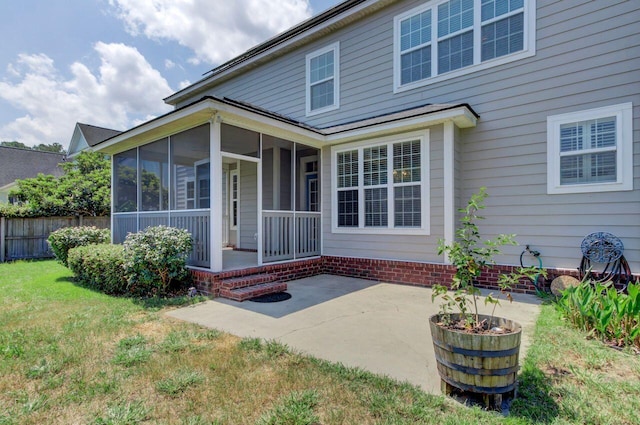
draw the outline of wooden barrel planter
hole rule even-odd
[[[442,381],[442,390],[447,396],[451,393],[454,387],[464,391],[468,391],[494,397],[485,397],[485,404],[500,404],[504,394],[515,396],[516,379],[517,377],[522,326],[517,323],[506,319],[493,317],[493,325],[503,328],[512,329],[513,333],[499,334],[474,334],[445,328],[438,325],[440,315],[436,314],[430,318],[430,326],[438,371]],[[480,315],[480,320],[486,319],[491,320],[490,316]],[[454,320],[460,315],[452,314]]]

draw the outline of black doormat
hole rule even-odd
[[[271,303],[284,301],[289,299],[293,296],[286,292],[276,292],[278,293],[267,294],[259,296],[249,299],[251,301],[261,303]]]

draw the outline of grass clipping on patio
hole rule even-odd
[[[536,339],[559,334],[543,344],[533,343],[534,358],[526,363],[520,392],[524,404],[514,403],[511,417],[504,418],[494,412],[460,406],[442,397],[429,395],[415,387],[369,373],[301,355],[276,342],[249,338],[242,339],[217,331],[165,318],[162,302],[151,303],[106,296],[74,285],[68,270],[51,261],[0,265],[0,424],[309,424],[473,424],[534,423],[541,419],[545,423],[634,423],[638,418],[640,368],[638,359],[612,350],[598,351],[585,357],[582,344],[597,344],[578,336],[567,342],[556,329],[557,323],[539,327]]]

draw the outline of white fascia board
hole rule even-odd
[[[477,117],[467,108],[462,106],[460,107],[446,110],[441,112],[431,113],[426,116],[421,116],[403,119],[391,122],[374,125],[363,128],[350,130],[334,134],[327,135],[325,139],[328,144],[335,144],[355,141],[360,139],[381,136],[389,134],[411,131],[451,121],[459,128],[475,127],[477,122]]]
[[[239,108],[232,105],[217,103],[215,106],[216,111],[221,118],[223,122],[265,134],[306,144],[313,147],[321,148],[324,141],[324,136],[318,132],[306,129],[302,127]]]
[[[224,79],[229,76],[272,55],[279,53],[283,54],[290,49],[295,48],[303,44],[312,40],[314,35],[320,35],[341,21],[346,20],[361,13],[365,10],[373,7],[376,10],[394,1],[386,0],[376,0],[378,1],[366,2],[354,7],[344,14],[332,18],[318,25],[313,28],[272,47],[220,73],[206,77],[178,92],[164,99],[165,103],[172,105],[176,104],[195,93],[203,90],[210,85],[214,85],[217,80]]]

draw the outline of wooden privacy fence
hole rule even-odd
[[[10,218],[0,217],[0,262],[23,259],[30,259],[49,258],[54,256],[47,241],[50,233],[62,227],[85,226],[95,226],[99,228],[110,228],[110,217],[105,217],[50,217],[28,218]]]

